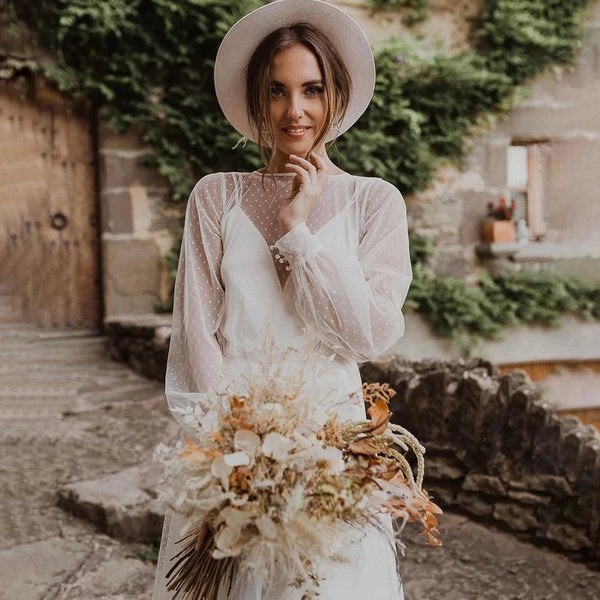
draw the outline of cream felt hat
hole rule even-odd
[[[256,141],[254,133],[248,120],[246,100],[246,69],[253,52],[261,41],[274,30],[300,22],[308,22],[320,30],[337,50],[349,71],[352,86],[350,99],[346,114],[338,129],[330,131],[325,141],[330,141],[348,130],[358,119],[366,109],[372,97],[375,84],[375,65],[368,39],[356,21],[345,12],[332,4],[321,0],[275,0],[246,15],[232,26],[222,41],[215,60],[214,79],[217,98],[225,117],[238,132],[252,141]]]

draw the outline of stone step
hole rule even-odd
[[[158,543],[160,539],[164,514],[160,503],[155,496],[160,474],[160,467],[151,463],[146,463],[126,469],[117,473],[91,480],[70,483],[58,491],[58,505],[75,516],[85,519],[95,524],[102,532],[120,540],[132,542],[153,542]]]

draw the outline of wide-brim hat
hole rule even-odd
[[[348,130],[366,110],[372,97],[375,84],[375,64],[368,39],[356,21],[340,8],[321,0],[276,0],[249,13],[233,25],[222,41],[215,60],[214,79],[217,98],[225,117],[238,132],[256,143],[255,135],[248,119],[246,97],[246,70],[251,57],[258,44],[269,34],[276,29],[299,22],[308,22],[320,30],[337,50],[348,70],[351,81],[351,95],[344,119],[335,130],[330,131],[325,141],[330,141]]]

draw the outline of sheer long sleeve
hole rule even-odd
[[[334,240],[327,240],[312,234],[306,224],[299,224],[277,241],[276,245],[290,262],[296,309],[305,323],[327,347],[347,359],[359,362],[373,358],[392,346],[404,333],[404,321],[401,311],[412,277],[409,254],[405,204],[400,193],[393,185],[377,179],[369,190],[360,215],[358,247],[356,253],[343,245],[336,245]]]
[[[188,199],[178,270],[175,284],[172,327],[166,374],[165,391],[169,407],[175,418],[185,427],[185,413],[190,411],[201,397],[201,393],[216,387],[222,376],[223,363],[221,350],[216,335],[223,313],[224,290],[219,275],[222,256],[222,245],[220,231],[220,221],[223,207],[221,183],[215,176],[207,176],[198,182]]]

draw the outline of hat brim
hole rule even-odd
[[[246,68],[253,53],[260,42],[274,30],[298,22],[307,22],[315,26],[327,37],[343,59],[351,79],[351,94],[346,114],[338,129],[330,131],[325,141],[331,141],[349,129],[368,107],[373,94],[375,83],[375,65],[369,42],[361,28],[352,17],[338,7],[321,0],[276,0],[249,13],[232,26],[221,43],[215,61],[214,80],[217,99],[226,118],[240,134],[256,143],[255,135],[247,117],[246,92]]]

